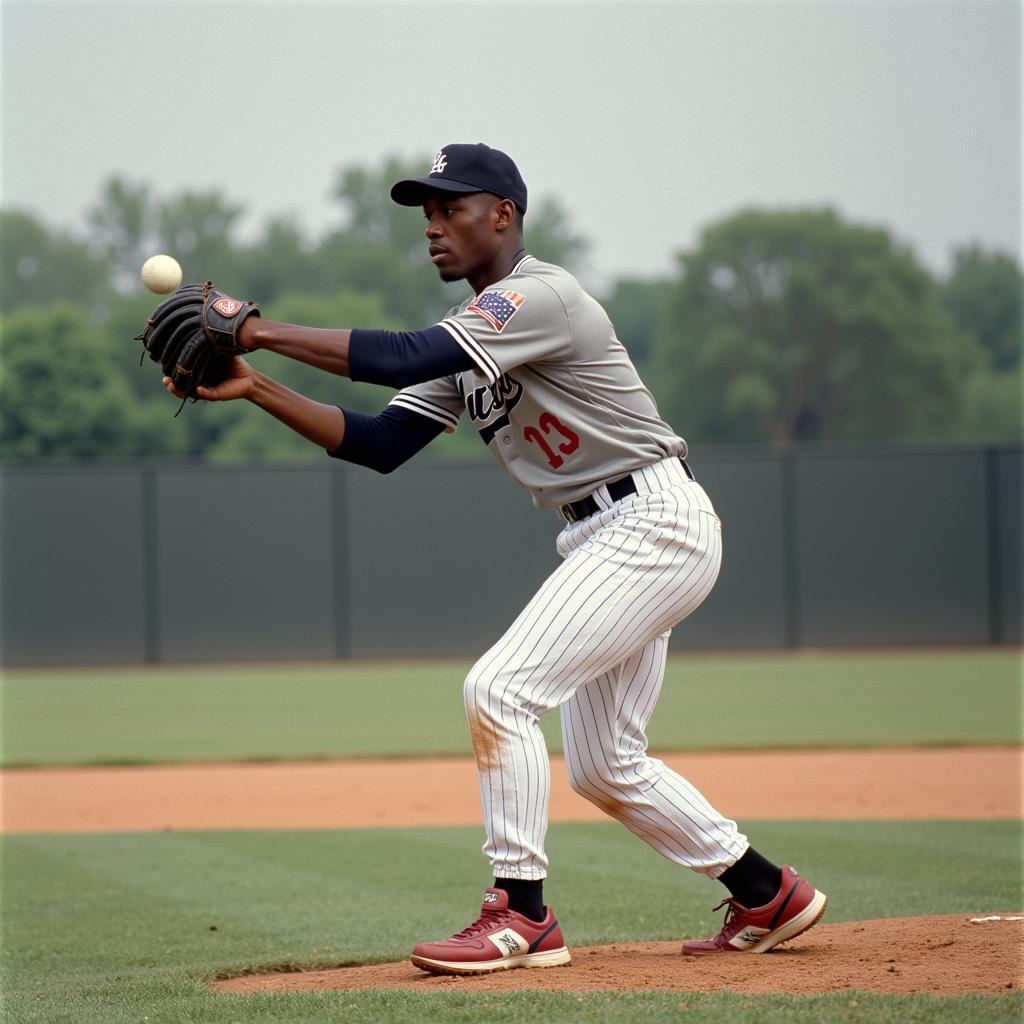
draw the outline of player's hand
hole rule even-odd
[[[234,356],[231,361],[227,377],[213,388],[201,385],[196,388],[196,398],[209,401],[226,401],[247,398],[254,392],[254,372],[247,362],[240,356]],[[180,399],[187,397],[184,393],[175,388],[170,377],[163,376],[163,385],[169,393]]]

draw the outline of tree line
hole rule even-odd
[[[833,209],[745,210],[709,225],[693,247],[679,253],[674,273],[660,278],[623,277],[599,297],[666,417],[693,445],[716,442],[769,443],[781,447],[804,441],[1019,441],[1021,429],[1022,272],[1014,257],[967,244],[955,253],[951,272],[938,278],[884,228],[847,221]],[[219,461],[319,457],[315,448],[246,403],[190,404],[177,418],[152,363],[138,366],[142,346],[133,340],[158,299],[141,289],[137,271],[148,254],[167,251],[182,263],[186,281],[212,278],[223,291],[258,301],[266,317],[316,326],[367,326],[410,330],[434,322],[465,297],[465,284],[444,285],[424,255],[421,214],[389,201],[390,182],[420,173],[421,163],[390,158],[375,166],[342,167],[333,184],[339,220],[311,239],[289,215],[271,215],[248,240],[240,236],[244,208],[217,191],[188,191],[161,198],[145,184],[111,176],[92,205],[84,235],[56,229],[24,210],[0,210],[0,456],[8,459],[182,457]],[[253,364],[318,400],[376,412],[392,392],[330,376],[265,352],[254,354]],[[585,265],[589,246],[556,198],[537,201],[526,220],[528,250],[575,271]],[[475,457],[483,448],[468,426],[434,444],[431,452],[448,457]]]

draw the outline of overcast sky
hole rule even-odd
[[[430,156],[445,143],[485,141],[515,157],[533,195],[556,194],[593,244],[591,278],[663,272],[706,224],[745,206],[835,205],[849,218],[888,226],[935,270],[946,268],[952,248],[971,241],[1019,253],[1021,224],[1020,5],[1012,0],[802,0],[619,2],[388,2],[207,2],[2,0],[2,202],[35,211],[51,223],[80,229],[103,180],[114,171],[153,185],[157,192],[217,188],[249,207],[253,224],[269,213],[293,211],[313,234],[340,218],[328,195],[337,168],[347,163],[373,163],[386,154]]]

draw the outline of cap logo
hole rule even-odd
[[[226,318],[231,318],[241,309],[242,303],[234,299],[225,297],[212,302],[212,308],[218,313]]]
[[[447,164],[447,158],[444,151],[439,151],[436,155],[429,174],[443,174]]]

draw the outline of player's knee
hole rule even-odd
[[[485,655],[469,670],[464,683],[464,700],[467,714],[471,720],[476,718],[494,723],[499,728],[523,729],[534,726],[538,718],[553,706],[538,697],[529,684],[528,673],[516,664],[507,662],[499,667],[494,667],[494,659]]]
[[[489,691],[493,681],[492,677],[483,667],[479,660],[470,670],[465,679],[463,693],[467,714],[473,716],[489,705]]]
[[[499,766],[501,762],[500,749],[506,737],[502,723],[501,706],[491,699],[491,686],[494,680],[492,675],[484,670],[478,662],[467,676],[464,685],[464,696],[467,719],[474,756],[479,768],[488,769]]]
[[[568,779],[571,788],[577,793],[585,797],[588,796],[591,787],[583,770],[579,763],[567,755],[566,758],[566,767]]]
[[[599,757],[584,760],[567,754],[566,761],[568,780],[572,789],[581,795],[597,803],[618,802],[619,792],[629,786],[624,781],[621,766]]]
[[[573,790],[606,813],[614,817],[623,805],[627,802],[616,786],[589,765],[585,768],[580,764],[567,764],[569,784]]]
[[[464,697],[467,709],[476,708],[503,718],[501,708],[506,714],[514,707],[528,707],[519,692],[521,687],[514,685],[517,681],[517,672],[515,667],[507,666],[495,669],[492,660],[485,655],[470,668],[464,683]]]

